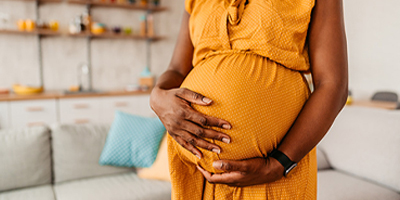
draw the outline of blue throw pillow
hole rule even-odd
[[[156,158],[161,140],[166,130],[159,118],[155,117],[143,117],[141,116],[128,114],[120,111],[116,111],[114,120],[107,137],[106,142],[99,160],[99,165],[110,165],[124,167],[129,167],[146,168],[152,165]]]

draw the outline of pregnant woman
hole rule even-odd
[[[159,78],[151,95],[150,104],[165,126],[168,132],[168,150],[170,175],[172,180],[172,199],[189,200],[214,199],[218,200],[231,199],[281,199],[293,200],[316,199],[317,189],[317,178],[316,145],[322,139],[345,104],[348,89],[346,40],[341,0],[186,0],[181,28],[171,63],[166,71]],[[312,73],[315,90],[311,93],[303,75],[304,71]]]

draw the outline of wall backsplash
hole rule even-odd
[[[398,59],[400,55],[400,11],[400,0],[390,0],[376,1],[370,0],[353,0],[345,2],[345,15],[349,54],[350,88],[353,92],[355,99],[368,99],[376,90],[388,90],[400,93],[400,65]],[[145,41],[106,39],[92,39],[92,49],[93,89],[104,90],[121,89],[128,84],[137,83],[138,75],[145,66]],[[63,37],[46,37],[42,40],[43,54],[44,82],[47,90],[61,90],[77,83],[77,68],[79,64],[86,61],[86,39],[82,38]],[[36,85],[39,83],[37,49],[37,36],[10,35],[0,34],[0,88],[10,88],[12,84],[17,83]],[[167,11],[156,13],[154,21],[156,34],[167,37],[166,39],[152,43],[151,48],[151,70],[158,77],[168,66],[179,30],[185,0],[165,0],[160,3],[168,8]],[[138,30],[140,16],[144,12],[112,8],[92,8],[93,19],[111,25],[128,25]],[[60,22],[61,31],[66,32],[69,21],[76,15],[83,12],[85,8],[83,5],[73,5],[65,3],[50,3],[40,6],[40,14],[42,19],[49,20],[54,19]],[[35,18],[35,6],[33,2],[10,1],[0,1],[0,12],[11,14],[11,22],[21,18]]]
[[[145,41],[141,40],[117,39],[92,39],[91,45],[92,51],[92,65],[93,85],[94,89],[101,90],[123,89],[126,85],[137,83],[139,74],[146,65],[146,48]],[[45,87],[49,90],[62,90],[77,84],[77,69],[80,64],[86,62],[87,54],[86,38],[61,36],[62,37],[42,37],[44,80]],[[12,84],[17,83],[33,85],[39,85],[37,42],[37,36],[0,34],[0,88],[10,88]],[[155,33],[166,38],[152,43],[150,66],[153,73],[158,76],[164,71],[169,63],[178,33],[181,18],[184,7],[182,0],[165,0],[160,3],[169,8],[165,11],[154,14]],[[92,16],[94,20],[112,26],[130,26],[135,30],[139,30],[139,20],[144,11],[133,11],[127,9],[92,7]],[[66,33],[69,21],[78,14],[84,12],[86,6],[64,3],[48,3],[41,5],[39,10],[41,19],[48,20],[54,19],[60,21],[60,31]],[[15,23],[18,19],[35,18],[35,2],[9,1],[0,1],[0,12],[11,14],[11,21]]]

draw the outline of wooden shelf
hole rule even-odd
[[[1,1],[19,1],[32,2],[47,3],[60,3],[63,1],[61,0],[0,0]]]
[[[76,98],[99,97],[116,96],[137,95],[146,95],[150,94],[152,89],[148,89],[150,90],[142,91],[106,91],[90,93],[65,94],[61,91],[51,91],[38,94],[24,95],[18,95],[13,93],[9,94],[0,94],[0,102],[5,101],[13,101],[30,100],[51,99],[55,99]]]
[[[39,29],[32,31],[22,31],[10,29],[0,29],[0,33],[3,34],[12,34],[29,35],[33,35],[50,36],[57,36],[61,35],[60,32],[56,31],[49,30],[45,29]]]
[[[143,40],[147,40],[147,39],[155,41],[163,39],[163,37],[159,36],[148,37],[137,35],[127,35],[122,33],[118,34],[112,33],[107,32],[107,33],[100,34],[84,33],[73,34],[69,34],[69,36],[76,37],[85,37],[100,38],[119,39],[128,39]]]
[[[148,11],[155,12],[163,11],[167,9],[166,7],[159,6],[155,6],[149,5],[147,6],[137,5],[137,3],[133,4],[125,3],[127,4],[117,3],[110,3],[97,1],[91,0],[68,0],[68,3],[75,4],[80,4],[93,6],[102,7],[111,7],[127,9],[138,10]]]

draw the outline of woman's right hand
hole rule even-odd
[[[225,129],[231,129],[230,123],[224,120],[217,118],[205,115],[195,110],[191,107],[191,103],[207,106],[212,104],[212,100],[202,95],[185,88],[179,88],[166,90],[155,87],[152,91],[150,101],[151,108],[152,108],[164,125],[170,135],[182,146],[199,158],[201,158],[202,154],[197,147],[199,147],[219,154],[222,151],[220,147],[203,139],[206,138],[218,140],[226,143],[230,143],[230,137],[224,133],[206,127],[217,127]]]

